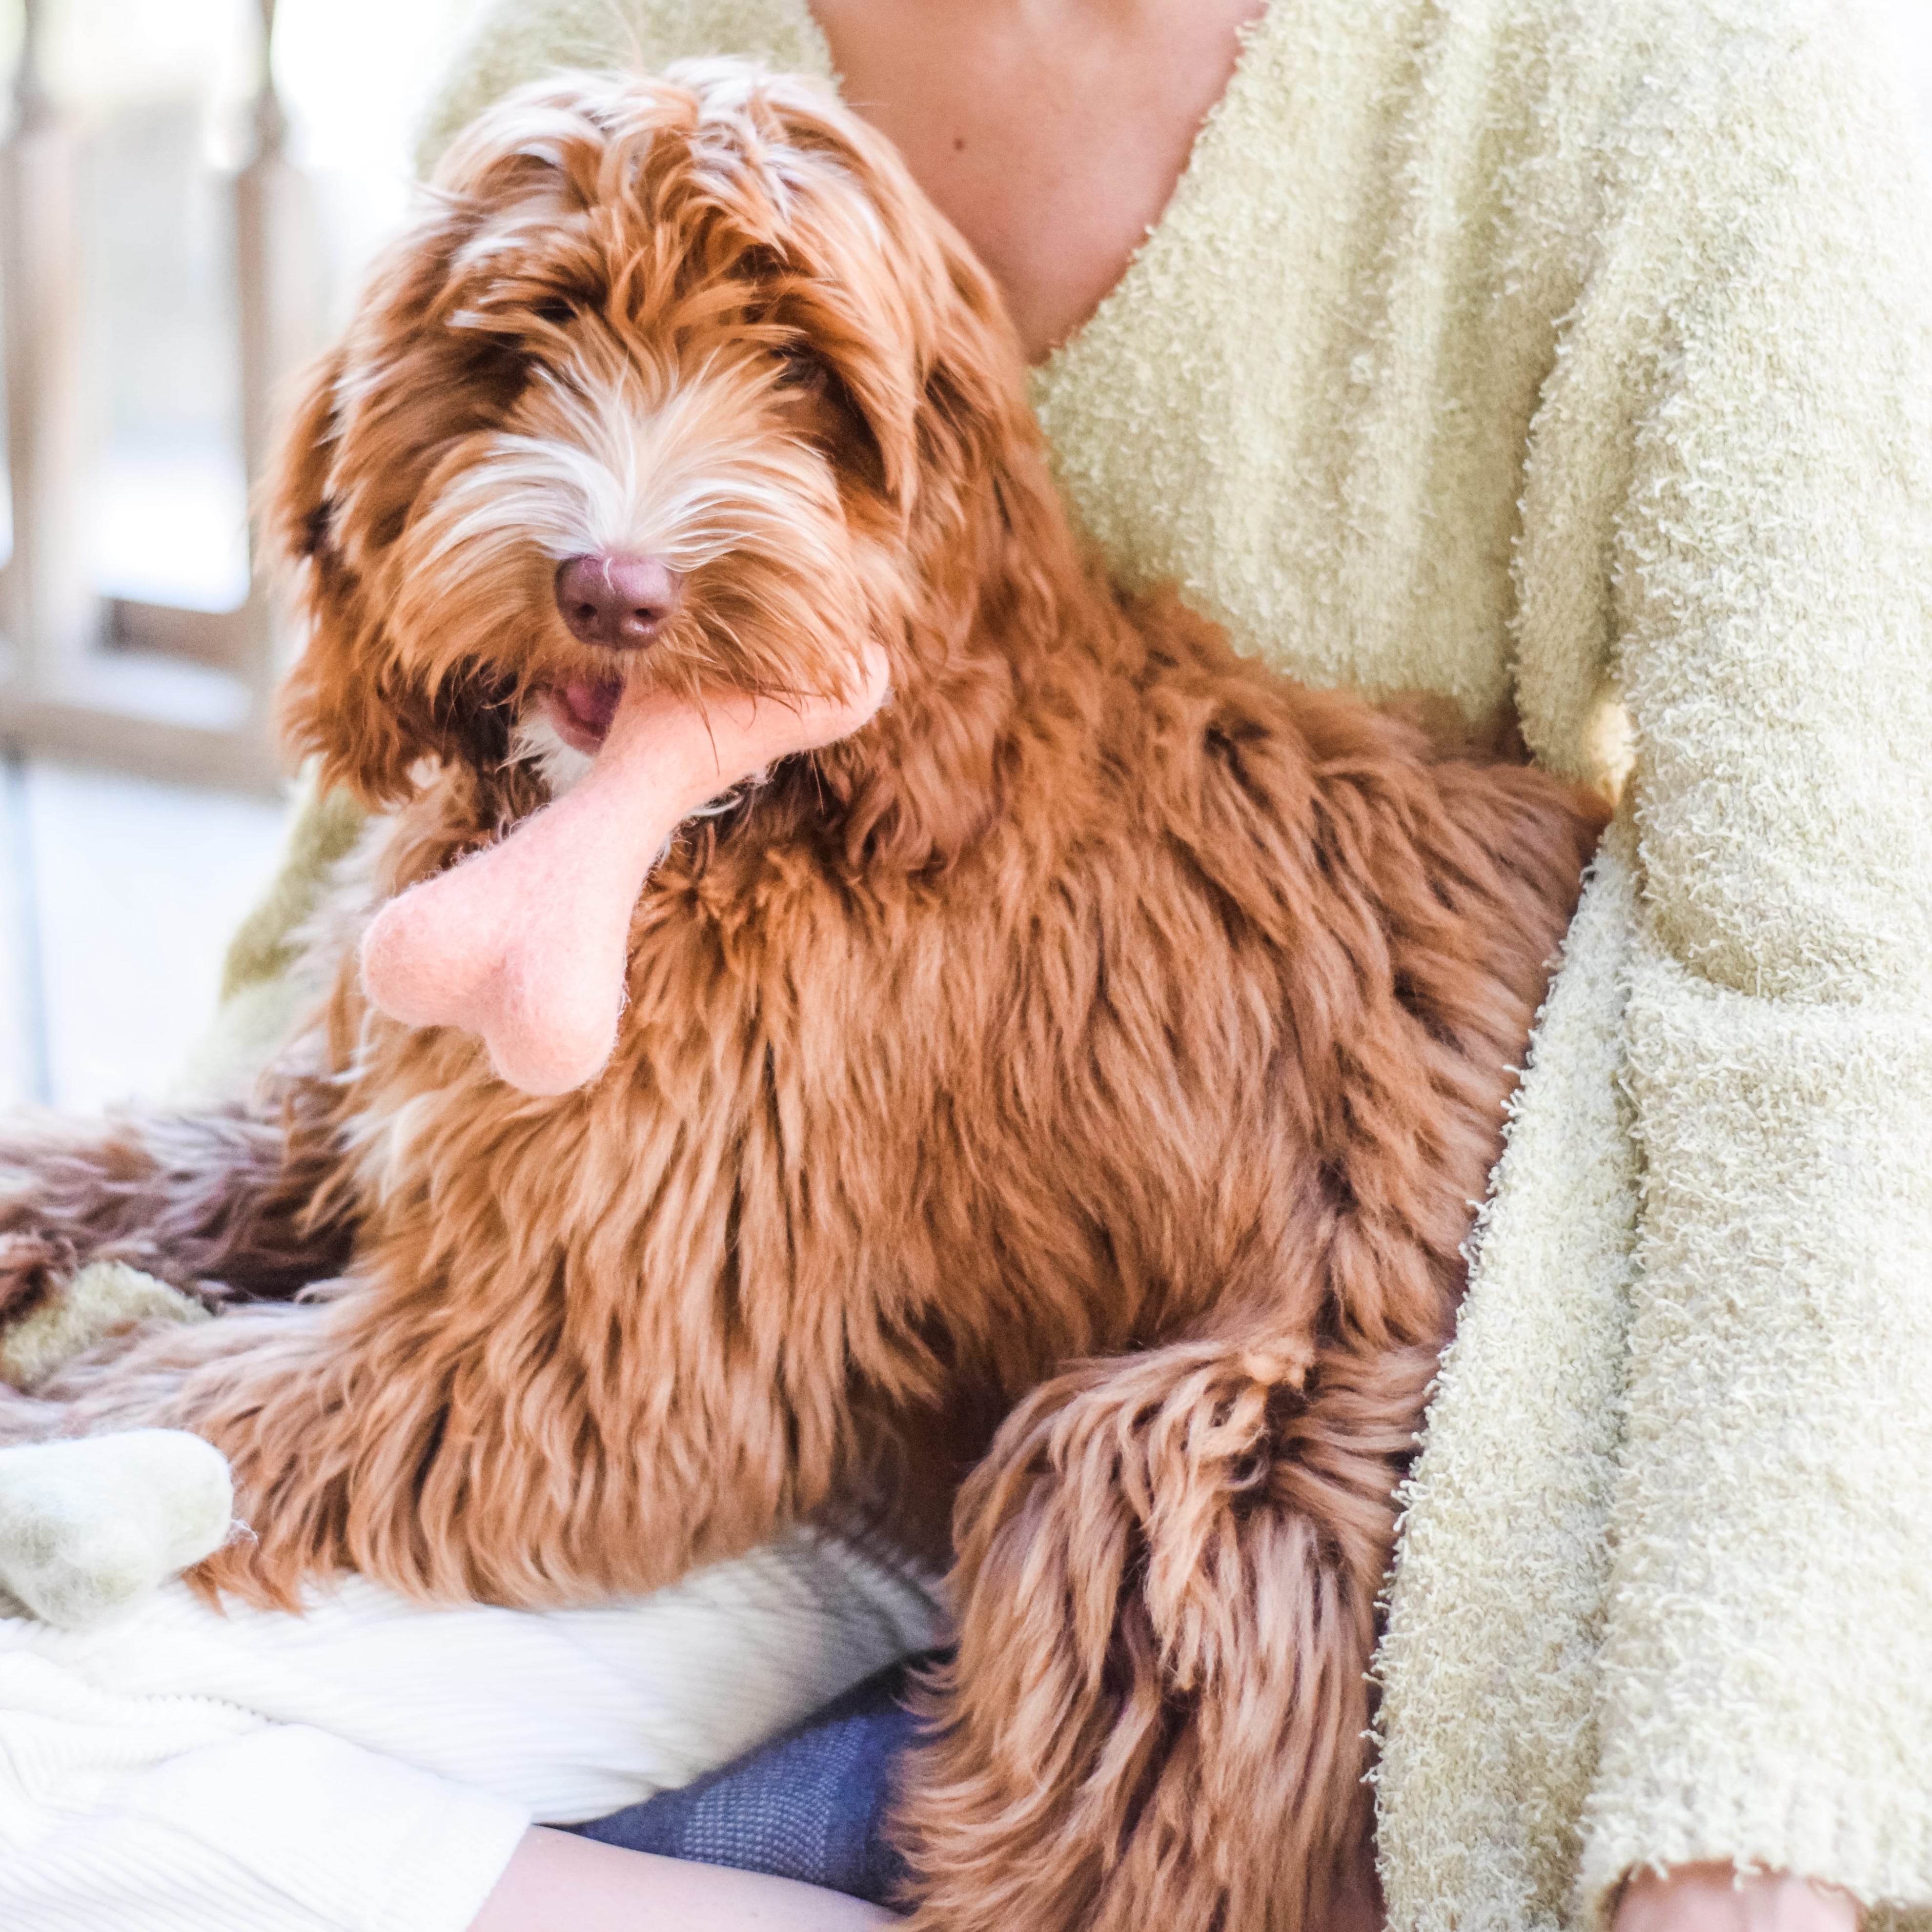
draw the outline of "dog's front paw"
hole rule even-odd
[[[142,1430],[0,1449],[0,1589],[32,1616],[62,1628],[83,1628],[140,1602],[166,1580],[216,1551],[230,1535],[232,1490],[226,1461],[208,1442],[178,1430]]]

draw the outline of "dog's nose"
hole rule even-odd
[[[554,594],[560,611],[570,630],[581,641],[619,650],[639,649],[648,645],[678,603],[681,583],[678,574],[656,558],[598,554],[572,557],[560,566],[554,578]]]

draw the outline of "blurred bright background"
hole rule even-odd
[[[77,134],[80,357],[88,375],[84,534],[87,571],[100,594],[218,613],[241,604],[248,584],[232,173],[247,153],[260,41],[256,0],[45,0],[43,70],[49,92]],[[279,799],[168,784],[42,755],[10,759],[0,799],[0,1105],[31,1099],[82,1108],[166,1090],[212,1012],[224,943],[272,872],[286,817]],[[479,0],[280,0],[273,44],[274,76],[290,120],[289,152],[305,175],[316,216],[320,332],[340,324],[373,249],[404,219],[412,190],[412,155],[420,114]],[[0,70],[12,72],[22,34],[17,4],[0,10]],[[0,490],[0,554],[10,521]]]
[[[254,0],[54,0],[49,13],[45,73],[55,99],[82,116],[88,135],[84,201],[90,364],[103,372],[92,556],[94,581],[104,590],[196,608],[225,609],[240,602],[248,588],[238,392],[234,361],[232,238],[220,190],[222,172],[242,159],[257,43]],[[276,16],[273,72],[291,123],[291,152],[311,182],[320,219],[328,327],[340,322],[370,250],[400,221],[408,203],[413,134],[424,100],[476,0],[282,0]]]
[[[232,172],[250,151],[250,102],[260,74],[258,0],[42,0],[46,86],[76,135],[77,350],[85,376],[82,548],[94,592],[152,605],[218,613],[241,604],[248,591]],[[79,1108],[166,1091],[212,1012],[224,943],[273,870],[286,810],[275,797],[152,780],[0,746],[0,1105],[33,1099]],[[416,125],[437,76],[477,12],[481,0],[280,0],[272,68],[315,218],[316,323],[332,328],[344,314],[370,251],[406,212]],[[1932,0],[1885,1],[1932,155]],[[20,0],[0,1],[0,64],[10,73],[20,46]],[[0,553],[8,526],[0,492]]]

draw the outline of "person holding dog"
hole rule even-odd
[[[442,110],[440,129],[541,66],[739,50],[835,74],[995,273],[1036,370],[1036,399],[1077,512],[1129,581],[1172,578],[1238,638],[1309,682],[1448,696],[1480,725],[1512,700],[1530,750],[1561,770],[1624,786],[1624,820],[1593,890],[1605,938],[1565,976],[1594,975],[1600,1016],[1549,1120],[1527,1088],[1416,1483],[1385,1647],[1382,1856],[1393,1925],[1616,1919],[1619,1932],[1844,1928],[1865,1904],[1932,1904],[1932,1666],[1923,1593],[1932,1540],[1888,1497],[1915,1490],[1923,1460],[1894,1350],[1932,1370],[1932,1336],[1916,1315],[1932,1259],[1925,716],[1932,627],[1932,315],[1924,189],[1900,116],[1843,12],[1791,0],[1720,6],[969,0],[750,0],[705,8],[510,0],[493,12]],[[1540,1354],[1508,1329],[1542,1312],[1568,1330]],[[1526,1386],[1534,1361],[1576,1378],[1566,1403]]]
[[[506,0],[492,11],[438,111],[434,146],[507,88],[543,71],[738,52],[837,79],[994,272],[1034,364],[1034,400],[1076,516],[1123,582],[1172,582],[1236,641],[1307,684],[1364,690],[1620,796],[1534,1044],[1414,1476],[1380,1657],[1379,1869],[1388,1923],[1402,1930],[1600,1923],[1621,1932],[1842,1931],[1867,1907],[1909,1914],[1932,1906],[1932,1545],[1912,1499],[1932,1482],[1917,1399],[1932,1372],[1924,1276],[1932,1262],[1932,814],[1925,812],[1932,722],[1932,247],[1900,102],[1825,0],[964,0],[941,10],[892,0]],[[475,1932],[676,1922],[862,1923],[865,1908],[536,1832],[512,1856]],[[300,868],[237,961],[269,966],[305,886]]]

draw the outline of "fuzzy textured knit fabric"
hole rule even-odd
[[[1539,1030],[1413,1481],[1381,1658],[1380,1849],[1397,1932],[1512,1932],[1600,1922],[1631,1868],[1707,1858],[1802,1870],[1913,1924],[1932,1925],[1932,1442],[1922,1417],[1932,1359],[1932,201],[1901,100],[1849,0],[1271,0],[1162,219],[1094,316],[1035,374],[1034,399],[1075,512],[1123,579],[1172,581],[1246,648],[1310,684],[1444,696],[1478,720],[1513,700],[1536,757],[1579,778],[1628,781]],[[803,0],[500,0],[437,110],[426,154],[496,94],[544,70],[736,52],[825,74],[832,62]]]

